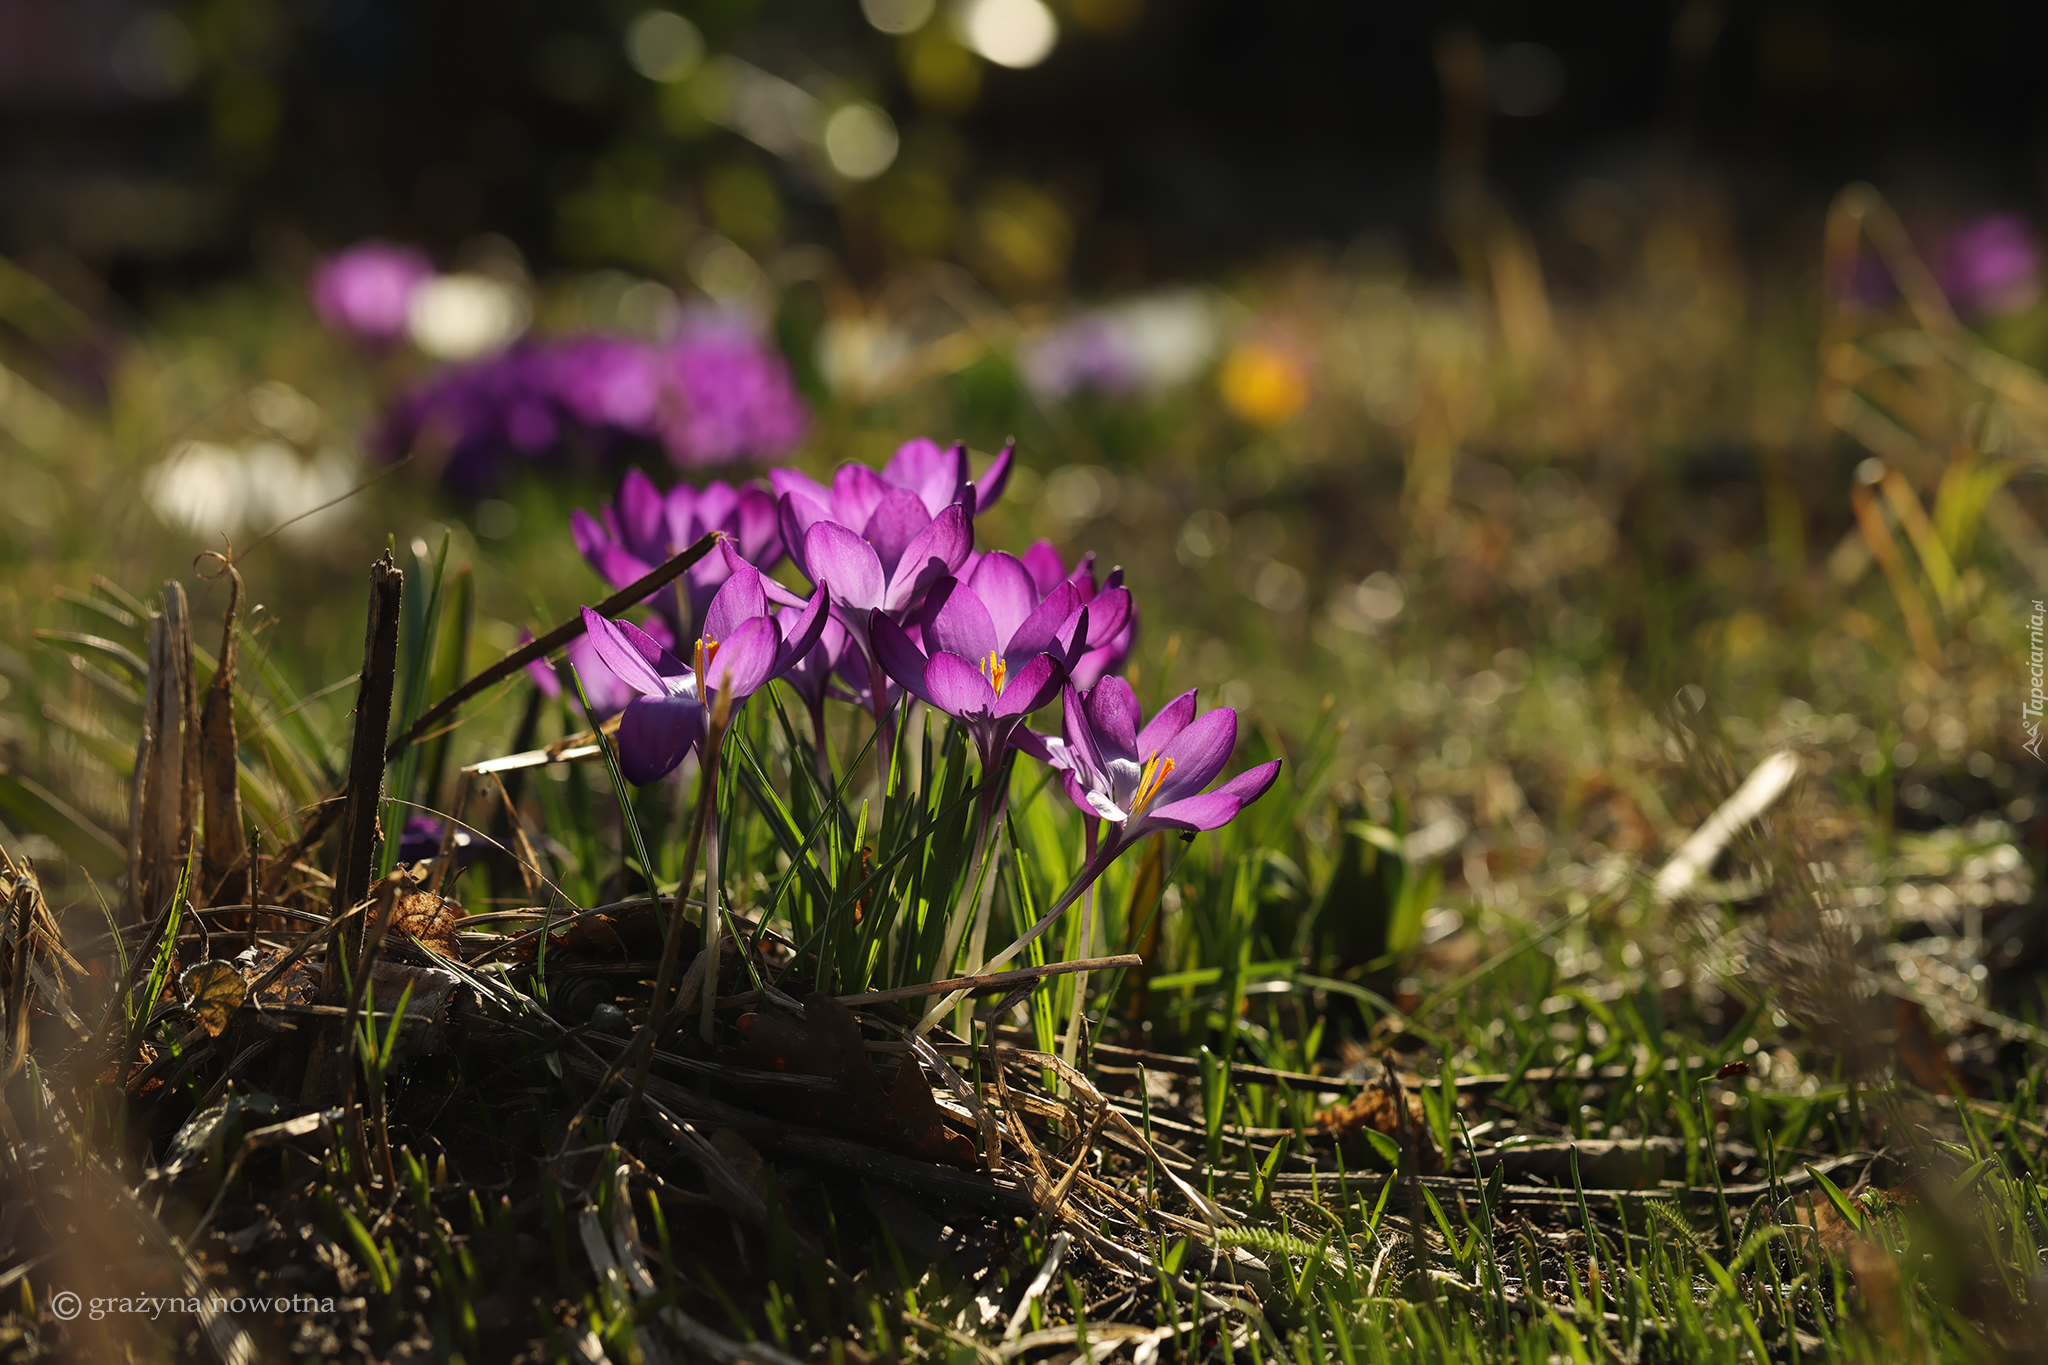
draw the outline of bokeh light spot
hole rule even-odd
[[[1041,0],[966,0],[957,13],[958,27],[967,46],[991,63],[1017,69],[1030,68],[1047,59],[1058,40],[1058,25],[1053,13]]]
[[[905,34],[917,31],[929,20],[936,7],[936,0],[862,0],[862,10],[869,23],[882,32],[894,34]]]
[[[697,27],[687,18],[668,10],[651,9],[637,16],[626,29],[625,49],[629,62],[638,73],[650,80],[665,83],[681,80],[697,68],[703,59],[705,44]]]
[[[826,122],[823,137],[826,154],[834,170],[851,180],[872,179],[888,169],[897,156],[899,141],[895,126],[885,111],[866,102],[853,102],[835,111]]]

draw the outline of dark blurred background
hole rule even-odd
[[[652,13],[646,0],[0,0],[0,250],[73,293],[104,287],[131,303],[264,264],[297,270],[312,253],[373,233],[422,243],[448,261],[486,241],[513,244],[533,269],[604,264],[681,276],[705,227],[755,253],[803,242],[828,246],[861,281],[915,257],[954,257],[1010,298],[1184,276],[1307,242],[1385,250],[1443,265],[1433,232],[1461,183],[1484,184],[1525,219],[1584,237],[1588,193],[1653,197],[1677,182],[1716,184],[1747,247],[1797,241],[1809,255],[1818,208],[1846,180],[1873,179],[1912,215],[1916,204],[2036,204],[2043,170],[2042,10],[2036,6],[1749,3],[1415,4],[1231,3],[1221,0],[680,0]]]

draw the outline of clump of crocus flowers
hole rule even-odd
[[[971,739],[983,777],[975,860],[984,867],[1009,785],[1010,755],[1018,751],[1050,766],[1086,822],[1088,854],[1068,889],[1021,939],[989,958],[982,951],[987,909],[965,894],[947,932],[940,970],[953,967],[967,921],[975,921],[968,970],[999,968],[1083,896],[1119,857],[1155,833],[1193,834],[1225,825],[1273,786],[1281,763],[1270,760],[1215,785],[1235,750],[1239,716],[1228,706],[1201,712],[1191,690],[1146,719],[1122,670],[1137,630],[1137,610],[1119,569],[1098,584],[1091,555],[1071,567],[1043,541],[1019,555],[973,548],[975,520],[1002,496],[1014,453],[1007,447],[977,474],[965,446],[908,441],[883,469],[844,464],[826,485],[796,470],[774,470],[764,483],[660,489],[642,473],[629,474],[614,504],[573,515],[576,545],[609,588],[621,589],[710,532],[718,545],[642,608],[643,626],[584,610],[588,644],[569,654],[594,707],[624,708],[615,736],[621,773],[643,785],[667,777],[691,755],[715,765],[729,711],[779,677],[803,703],[812,720],[821,778],[832,781],[824,713],[829,700],[853,703],[873,719],[880,789],[888,791],[893,738],[905,708],[918,704],[950,717]],[[770,576],[785,559],[811,589],[801,593]],[[1058,699],[1064,715],[1041,734],[1029,722]]]

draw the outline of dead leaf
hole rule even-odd
[[[747,1014],[737,1022],[742,1038],[737,1054],[741,1064],[761,1070],[827,1077],[840,1083],[841,1093],[829,1096],[793,1096],[780,1090],[756,1092],[760,1102],[807,1122],[834,1128],[924,1160],[971,1168],[977,1163],[973,1141],[950,1130],[917,1061],[906,1057],[887,1092],[867,1059],[854,1014],[830,995],[814,993],[806,998],[804,1021],[767,1013]]]
[[[1370,1145],[1360,1137],[1362,1129],[1371,1129],[1399,1143],[1401,1139],[1399,1120],[1390,1097],[1380,1085],[1371,1085],[1348,1103],[1334,1105],[1315,1115],[1316,1130],[1330,1136],[1363,1159]],[[1425,1110],[1418,1096],[1404,1090],[1410,1128],[1416,1133],[1423,1174],[1436,1174],[1442,1171],[1443,1159],[1430,1128]]]
[[[402,893],[393,915],[391,928],[410,937],[439,956],[452,959],[458,958],[458,931],[463,915],[462,907],[457,903],[422,889]]]
[[[1894,1006],[1894,1048],[1899,1065],[1923,1088],[1939,1096],[1948,1096],[1959,1086],[1965,1095],[1971,1093],[1969,1086],[1951,1064],[1944,1044],[1926,1011],[1916,1000],[1899,999]]]
[[[188,1007],[211,1037],[219,1037],[247,997],[247,983],[231,963],[220,960],[201,961],[187,969],[179,979],[179,989]]]

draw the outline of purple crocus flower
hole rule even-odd
[[[676,401],[669,408],[659,432],[671,459],[680,466],[699,466],[778,457],[801,441],[809,416],[782,355],[734,324],[713,322],[686,326],[669,348],[667,356]]]
[[[783,553],[774,496],[757,485],[734,486],[718,480],[700,490],[681,483],[663,494],[645,473],[633,468],[625,475],[617,500],[593,518],[579,509],[571,513],[572,532],[579,550],[613,589],[624,588],[711,530],[729,535],[740,560],[763,570],[772,569]],[[685,583],[692,621],[702,619],[713,595],[731,574],[727,556],[716,553],[703,557],[685,573]],[[653,604],[672,619],[677,615],[672,597],[664,595]]]
[[[1220,706],[1198,716],[1194,689],[1176,698],[1145,723],[1131,686],[1121,678],[1107,678],[1085,694],[1070,686],[1064,692],[1063,740],[1023,732],[1018,743],[1064,773],[1068,794],[1079,808],[1110,826],[1093,862],[1099,869],[1150,834],[1162,830],[1193,832],[1221,827],[1271,787],[1281,766],[1278,759],[1252,768],[1209,792],[1203,790],[1228,761],[1237,741],[1238,717],[1234,709]]]
[[[1001,756],[1025,716],[1052,700],[1064,678],[1071,639],[1085,627],[1085,611],[1073,586],[1064,583],[1041,601],[1028,573],[1015,557],[999,553],[983,556],[971,585],[949,577],[935,584],[921,619],[924,639],[922,648],[886,613],[874,611],[870,625],[877,657],[884,670],[911,694],[963,722],[975,740],[985,771]]]
[[[817,643],[831,595],[823,582],[787,623],[770,612],[764,577],[753,566],[740,565],[712,599],[687,665],[646,632],[626,622],[612,622],[585,607],[585,626],[600,658],[637,696],[626,705],[616,738],[623,776],[637,784],[650,783],[674,770],[691,748],[705,739],[705,710],[721,692],[734,712],[767,681],[788,671]]]
[[[1961,313],[1978,317],[2018,312],[2032,306],[2040,297],[2040,245],[2026,219],[2016,212],[1985,214],[1948,233],[1936,254],[1936,268],[1944,289]]]
[[[802,544],[804,531],[817,520],[831,520],[861,533],[887,505],[898,522],[912,520],[911,503],[921,506],[927,520],[967,498],[969,490],[979,489],[967,511],[975,518],[997,503],[1005,489],[1015,451],[1006,444],[977,484],[971,474],[966,447],[959,442],[946,451],[927,438],[917,438],[900,446],[888,465],[880,472],[852,462],[837,469],[830,489],[795,469],[772,470],[769,478],[781,501],[784,540],[793,549]]]
[[[573,639],[564,649],[568,662],[574,667],[593,710],[603,719],[619,713],[637,694],[617,677],[598,654],[590,635],[586,633]],[[541,693],[552,701],[562,694],[561,682],[552,665],[544,658],[527,664],[527,673]],[[646,623],[645,632],[663,648],[672,648],[674,638],[665,622],[656,617]],[[521,643],[528,643],[533,638],[529,632],[521,631]]]
[[[387,344],[400,339],[406,332],[408,308],[412,297],[435,273],[430,259],[419,249],[372,237],[317,263],[308,286],[315,310],[328,328],[372,343]]]
[[[1127,661],[1139,623],[1135,602],[1124,587],[1122,566],[1111,569],[1099,590],[1095,579],[1093,552],[1085,554],[1069,572],[1049,540],[1038,540],[1019,557],[1042,595],[1049,594],[1060,581],[1073,583],[1084,605],[1092,605],[1089,633],[1084,649],[1070,663],[1069,680],[1076,689],[1087,691],[1108,674],[1119,672]]]

